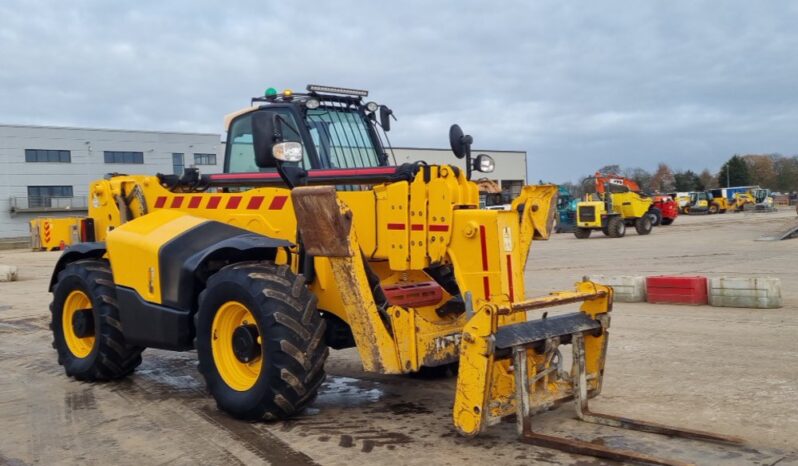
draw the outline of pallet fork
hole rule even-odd
[[[535,432],[532,426],[533,415],[553,408],[565,402],[573,401],[578,419],[591,423],[683,438],[737,445],[743,442],[740,438],[696,430],[686,429],[590,411],[588,399],[598,395],[601,389],[608,338],[612,293],[611,288],[586,281],[577,283],[577,292],[558,292],[546,297],[529,300],[503,307],[485,306],[465,325],[469,336],[464,335],[454,419],[457,426],[464,435],[474,435],[508,415],[515,414],[520,441],[533,445],[618,461],[665,465],[684,465],[689,463],[654,456],[630,450],[616,449],[594,443]],[[581,312],[560,315],[503,326],[499,325],[501,316],[582,301]],[[487,367],[488,384],[478,388],[468,379],[469,367],[480,361]],[[572,363],[570,372],[563,371],[563,355],[559,347],[568,344],[572,346]],[[474,404],[475,396],[468,396],[481,390],[484,410],[472,405],[473,416],[466,416],[467,407]],[[506,393],[510,385],[506,379],[508,374],[512,375],[513,394]]]

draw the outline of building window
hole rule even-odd
[[[182,175],[184,171],[185,166],[184,153],[172,153],[173,171],[174,175]]]
[[[67,150],[30,149],[25,149],[25,162],[39,162],[62,163],[71,163],[71,152]]]
[[[105,163],[114,164],[144,164],[143,156],[143,152],[121,151],[104,151],[104,159]]]
[[[216,154],[200,153],[194,153],[194,165],[216,165]]]
[[[28,207],[51,207],[53,203],[52,200],[59,198],[69,198],[73,197],[73,186],[28,186]]]

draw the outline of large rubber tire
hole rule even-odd
[[[608,236],[612,238],[619,238],[625,236],[626,230],[626,226],[623,219],[619,216],[614,216],[609,219],[607,224]]]
[[[666,225],[670,225],[673,223],[675,219],[673,218],[671,218],[663,217],[661,221],[661,225],[668,226]]]
[[[651,223],[653,226],[657,226],[661,224],[662,219],[663,219],[661,210],[657,207],[653,207],[649,209],[648,214],[651,219]]]
[[[58,364],[63,365],[67,375],[83,381],[98,381],[122,378],[132,373],[142,362],[141,355],[144,348],[126,344],[120,322],[112,273],[107,261],[91,259],[69,263],[58,275],[53,291],[53,300],[50,306],[52,319],[50,325],[54,338],[52,344],[58,354]],[[93,326],[93,341],[85,343],[88,354],[75,354],[67,342],[68,333],[75,337],[73,327],[64,327],[64,315],[67,298],[75,294],[81,294],[87,298],[86,304],[90,303]]]
[[[590,237],[592,230],[589,228],[575,227],[574,232],[575,237],[579,239],[586,239]]]
[[[653,228],[652,224],[651,219],[648,215],[644,215],[644,216],[637,218],[634,223],[635,229],[638,235],[646,235],[650,234]]]
[[[709,214],[715,214],[719,213],[720,209],[719,205],[714,203],[709,206],[708,211]]]
[[[268,262],[248,262],[230,265],[223,268],[209,278],[206,289],[199,296],[199,311],[195,317],[196,329],[196,342],[200,372],[204,377],[208,388],[219,408],[237,418],[247,420],[270,419],[286,419],[300,412],[315,399],[318,390],[325,378],[324,364],[329,354],[324,338],[325,322],[316,308],[316,297],[306,288],[304,276],[294,275],[286,265],[278,266]],[[217,312],[228,302],[236,302],[244,305],[254,318],[260,343],[259,353],[253,363],[260,364],[252,386],[237,390],[224,381],[214,356],[212,328]],[[232,336],[229,340],[232,351]]]
[[[607,224],[602,227],[602,232],[605,236],[609,236],[610,235]]]

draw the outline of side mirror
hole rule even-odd
[[[273,148],[276,143],[282,142],[283,137],[280,122],[277,114],[265,111],[260,111],[253,114],[251,118],[253,142],[253,146],[256,165],[260,168],[269,168],[277,166],[277,161],[273,154]]]
[[[384,132],[390,131],[390,119],[393,114],[393,111],[385,105],[381,105],[379,110],[380,116],[380,124]]]
[[[470,155],[470,151],[473,138],[469,135],[465,135],[459,125],[453,124],[450,128],[449,135],[450,147],[456,157],[461,159]]]

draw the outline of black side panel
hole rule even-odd
[[[100,258],[106,253],[106,247],[104,242],[84,242],[69,246],[62,254],[55,266],[48,288],[51,292],[57,280],[59,272],[65,268],[68,263],[83,259],[95,259]]]
[[[128,344],[147,347],[181,351],[193,349],[194,326],[189,312],[175,309],[144,301],[135,290],[125,287],[116,286],[116,293],[119,310],[120,319],[125,340]]]
[[[166,306],[186,311],[194,309],[197,294],[202,283],[198,273],[204,265],[211,261],[221,261],[236,262],[250,260],[271,260],[275,258],[277,248],[291,246],[290,242],[260,235],[226,224],[214,221],[208,221],[174,238],[162,246],[159,252],[160,281],[162,296],[162,303]]]

